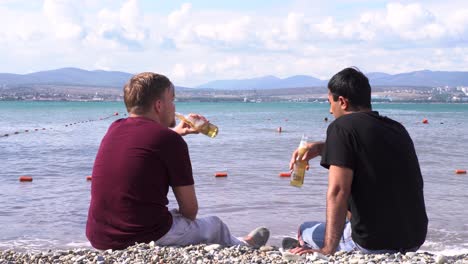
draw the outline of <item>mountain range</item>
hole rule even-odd
[[[452,71],[436,71],[425,70],[421,71],[417,71],[392,75],[387,73],[373,72],[366,74],[372,86],[419,86],[428,87],[451,86],[468,86],[468,72]],[[302,75],[298,75],[282,79],[274,76],[268,76],[250,79],[230,80],[218,80],[209,82],[196,87],[199,88],[209,88],[225,90],[268,89],[279,88],[313,87],[320,86],[326,86],[329,80],[323,80],[310,76]]]
[[[108,87],[117,87],[121,88],[134,74],[116,71],[109,71],[99,70],[89,71],[77,68],[69,68],[63,68],[46,71],[42,71],[26,74],[22,74],[0,73],[0,85],[4,84],[9,85],[50,85],[85,86]]]
[[[55,85],[78,86],[109,87],[122,88],[125,83],[130,79],[133,74],[124,72],[99,70],[89,71],[77,68],[63,68],[53,70],[36,72],[28,74],[22,74],[0,73],[0,88],[4,85],[10,86],[29,85]],[[378,72],[367,73],[366,75],[369,79],[372,86],[423,86],[427,87],[450,86],[468,86],[468,72],[454,71],[436,71],[424,70],[405,73],[395,74],[390,74]],[[216,80],[198,86],[193,88],[205,88],[223,90],[239,90],[287,88],[327,86],[328,81],[305,75],[297,75],[282,79],[274,76],[269,76],[247,79],[225,80]]]

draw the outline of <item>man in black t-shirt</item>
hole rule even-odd
[[[308,152],[301,158],[307,161],[319,155],[322,156],[321,165],[329,170],[329,182],[327,194],[326,224],[315,222],[305,222],[299,229],[299,247],[292,249],[291,252],[301,254],[318,251],[325,254],[332,254],[337,250],[359,250],[365,253],[390,253],[416,251],[425,241],[428,221],[426,213],[423,192],[423,180],[413,143],[406,129],[399,123],[372,110],[371,102],[371,88],[366,76],[354,68],[347,68],[336,74],[328,83],[330,111],[336,119],[328,126],[326,142],[316,142],[308,144]],[[346,221],[346,214],[349,209],[352,215],[350,225]],[[297,150],[292,154],[291,169],[298,155]],[[346,230],[351,234],[352,240],[346,236]]]

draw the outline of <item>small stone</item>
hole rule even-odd
[[[271,246],[263,246],[259,248],[259,251],[263,252],[274,251],[275,249]]]
[[[149,244],[150,249],[151,248],[154,248],[155,246],[155,242],[153,241],[152,240]]]
[[[86,256],[84,255],[79,257],[74,261],[76,262],[80,262],[86,258]]]
[[[435,262],[438,264],[442,264],[447,262],[447,258],[443,255],[439,255],[435,258]]]
[[[412,258],[417,254],[414,252],[408,252],[404,255],[410,258]]]
[[[325,256],[325,255],[318,252],[314,252],[313,254],[316,258],[317,259],[328,261],[329,261],[329,257]]]
[[[204,248],[205,251],[209,252],[213,250],[214,250],[218,249],[222,246],[218,244],[214,244],[206,246]]]
[[[288,252],[283,252],[282,255],[283,259],[287,261],[297,261],[304,258],[300,255],[295,254]]]

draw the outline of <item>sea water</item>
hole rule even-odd
[[[304,221],[325,220],[327,170],[319,166],[319,159],[312,160],[301,189],[289,186],[289,178],[280,178],[278,173],[287,171],[291,155],[303,133],[313,140],[324,140],[327,127],[333,120],[327,103],[177,103],[177,111],[184,113],[201,113],[220,128],[216,139],[198,135],[189,135],[185,137],[189,147],[199,204],[199,217],[216,215],[225,221],[234,235],[242,236],[258,226],[269,226],[272,235],[268,244],[279,246],[283,236],[295,236],[299,224]],[[90,182],[86,181],[86,176],[91,175],[94,159],[101,140],[110,124],[118,118],[124,118],[125,109],[123,102],[0,102],[0,249],[33,250],[60,249],[90,246],[85,236],[85,228],[90,198]],[[375,110],[402,123],[413,138],[424,178],[424,190],[429,223],[428,239],[421,249],[433,252],[457,253],[468,250],[468,175],[455,175],[454,169],[468,169],[468,104],[373,104]],[[33,176],[33,182],[22,183],[17,180],[22,175]],[[227,171],[228,178],[215,178],[215,172]],[[178,207],[174,197],[170,192],[170,208]],[[421,123],[424,118],[428,119],[428,124]],[[276,132],[280,126],[283,133]]]

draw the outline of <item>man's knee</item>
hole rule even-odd
[[[303,222],[299,227],[299,232],[301,233],[305,230],[309,228],[312,228],[321,224],[323,224],[323,222],[313,221],[309,221],[307,222]]]

